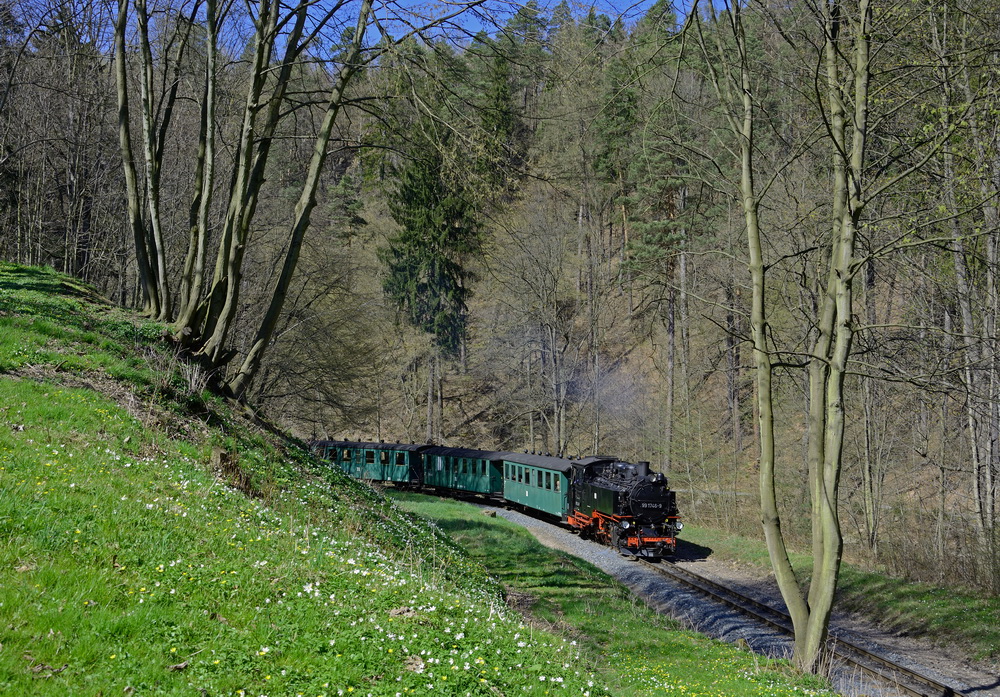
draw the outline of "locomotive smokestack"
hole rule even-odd
[[[650,469],[650,463],[647,461],[636,462],[635,468],[637,476],[641,478],[649,475]]]

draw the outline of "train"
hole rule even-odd
[[[525,452],[488,451],[435,445],[331,440],[312,441],[312,452],[356,479],[457,495],[474,496],[556,520],[582,536],[609,546],[625,556],[655,561],[674,556],[683,525],[676,503],[676,495],[662,474],[650,471],[649,462],[629,463],[612,456],[590,456],[572,459]]]

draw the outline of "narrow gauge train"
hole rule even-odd
[[[624,555],[657,559],[675,554],[678,534],[682,528],[675,495],[662,474],[649,472],[649,463],[632,464],[608,456],[594,456],[573,460],[527,453],[495,452],[442,446],[340,441],[313,441],[314,452],[355,478],[404,486],[478,495],[557,518],[581,535],[611,546]]]

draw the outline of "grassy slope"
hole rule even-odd
[[[179,363],[157,346],[161,327],[137,322],[97,301],[87,289],[51,272],[0,265],[0,695],[197,694],[295,695],[348,694],[602,694],[600,681],[590,676],[569,643],[545,633],[532,633],[503,601],[501,587],[435,529],[407,515],[369,489],[316,465],[305,453],[261,429],[210,396],[194,392]],[[528,671],[516,666],[512,656],[519,647],[533,655]],[[216,447],[229,454],[211,465]]]
[[[615,694],[639,697],[673,694],[706,697],[737,697],[755,695],[824,694],[817,679],[793,674],[786,663],[769,660],[680,628],[677,623],[649,609],[622,585],[588,563],[570,555],[543,547],[524,529],[501,518],[486,518],[480,509],[463,503],[412,494],[396,495],[404,507],[434,521],[474,557],[489,568],[505,585],[518,589],[523,605],[529,606],[537,625],[554,628],[574,636],[583,655],[606,661],[610,669],[604,675]]]
[[[563,557],[553,559],[510,530],[461,532],[442,519],[442,525],[476,549],[471,558],[436,528],[414,517],[373,491],[317,464],[297,447],[199,389],[200,377],[159,342],[163,328],[113,309],[82,285],[49,271],[0,265],[0,694],[62,695],[161,694],[231,695],[450,694],[462,695],[630,694],[796,695],[815,683],[796,679],[741,652],[678,631],[640,606],[606,576]],[[537,597],[532,609],[539,620],[528,624],[503,601],[504,583]],[[475,560],[496,562],[495,545],[520,540],[503,552],[514,566],[497,579]]]

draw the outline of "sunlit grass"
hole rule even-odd
[[[300,447],[254,428],[216,399],[200,395],[196,417],[189,417],[173,354],[157,345],[161,326],[130,320],[98,304],[85,288],[67,288],[65,279],[47,270],[0,267],[0,576],[0,694],[23,695],[216,695],[605,694],[569,640],[530,628],[503,602],[501,585],[436,529],[405,513],[374,492],[315,462]],[[242,477],[213,469],[213,449],[225,451]],[[530,665],[517,658],[518,650],[532,655]]]
[[[819,679],[797,674],[784,662],[769,661],[753,654],[681,629],[675,622],[647,608],[632,592],[592,565],[568,554],[544,547],[524,529],[504,519],[484,516],[482,510],[464,503],[411,494],[393,494],[403,506],[433,520],[498,577],[539,626],[554,627],[574,638],[584,656],[597,665],[615,695],[698,695],[703,697],[826,694]]]

